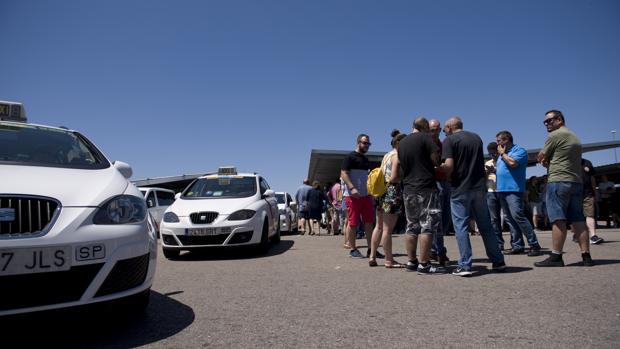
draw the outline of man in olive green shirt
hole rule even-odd
[[[574,236],[578,238],[582,254],[583,266],[590,266],[594,265],[589,252],[589,238],[586,230],[582,207],[583,191],[581,180],[581,159],[582,149],[580,141],[574,133],[565,127],[565,118],[559,110],[551,110],[545,114],[544,124],[549,134],[544,146],[538,155],[538,161],[544,166],[548,168],[548,182],[546,192],[547,213],[552,226],[552,233],[553,249],[551,255],[543,261],[534,263],[538,267],[560,267],[564,266],[562,255],[563,246],[567,235],[567,221],[571,223]]]

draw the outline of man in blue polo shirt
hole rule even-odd
[[[525,253],[525,245],[523,239],[523,233],[527,238],[530,249],[527,256],[540,256],[542,252],[535,233],[525,213],[524,198],[526,178],[526,171],[528,160],[527,151],[518,145],[513,143],[513,135],[508,131],[501,131],[495,136],[498,146],[497,150],[499,155],[496,166],[496,173],[497,189],[501,206],[505,213],[512,237],[512,249],[503,253],[509,255]]]

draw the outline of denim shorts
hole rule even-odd
[[[551,182],[547,184],[546,195],[546,202],[547,214],[551,223],[560,220],[565,220],[568,222],[581,222],[585,221],[583,213],[583,188],[582,183],[568,182]]]

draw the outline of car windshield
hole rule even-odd
[[[188,198],[210,198],[249,197],[255,195],[257,191],[256,177],[246,176],[212,176],[214,177],[209,177],[197,179],[184,193],[183,197]]]
[[[7,123],[0,122],[0,163],[16,165],[41,166],[87,169],[100,169],[110,167],[109,163],[101,153],[85,138],[78,133],[66,130],[25,124]]]
[[[284,204],[285,202],[285,195],[283,194],[276,194],[277,202],[279,204]]]

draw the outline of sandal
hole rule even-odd
[[[405,268],[405,265],[395,261],[390,262],[386,261],[384,264],[385,268]]]
[[[370,259],[368,262],[369,266],[372,267],[376,267],[378,265],[375,259]]]

